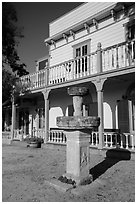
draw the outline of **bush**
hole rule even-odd
[[[40,137],[34,137],[36,136],[32,137],[29,137],[29,136],[25,138],[24,141],[25,141],[30,144],[30,143],[34,142],[39,143],[44,143],[44,139]]]

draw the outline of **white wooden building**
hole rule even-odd
[[[101,123],[98,129],[91,132],[91,146],[101,149],[105,147],[110,148],[115,147],[118,143],[121,148],[125,148],[134,150],[135,146],[135,94],[135,2],[89,2],[83,4],[49,24],[49,38],[44,40],[49,49],[49,57],[40,60],[37,65],[35,73],[21,77],[22,83],[26,83],[31,82],[28,93],[20,96],[15,104],[15,110],[16,123],[13,124],[14,130],[14,137],[18,137],[20,134],[27,135],[34,135],[43,137],[46,143],[66,144],[66,137],[63,131],[58,128],[56,124],[56,116],[69,116],[73,115],[72,99],[67,93],[67,88],[73,86],[86,86],[89,90],[89,95],[84,98],[83,111],[83,115],[96,116],[100,116]],[[7,110],[5,114],[5,126],[9,126],[9,114]]]

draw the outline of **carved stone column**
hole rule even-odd
[[[44,142],[46,143],[48,141],[49,129],[49,96],[50,90],[48,90],[44,89],[46,90],[42,91],[44,97],[45,103],[45,138]]]

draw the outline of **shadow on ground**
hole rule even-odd
[[[104,161],[103,159],[103,161],[92,168],[90,170],[90,174],[91,174],[93,178],[93,182],[95,180],[104,173],[110,168],[117,163],[122,160],[130,160],[131,158],[131,152],[129,150],[123,149],[111,149],[106,152],[106,157]]]

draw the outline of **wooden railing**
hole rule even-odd
[[[116,148],[114,147],[129,149],[134,150],[135,148],[135,139],[134,134],[126,133],[121,134],[114,132],[104,132],[104,147],[107,148]],[[57,144],[66,144],[66,136],[62,130],[52,130],[50,131],[49,132],[48,143]],[[94,130],[91,134],[90,141],[90,146],[92,147],[96,147],[97,149],[99,142],[99,136],[98,132],[94,132]]]
[[[61,144],[66,144],[66,135],[65,135],[63,130],[53,130],[49,131],[48,143]]]
[[[109,132],[104,132],[104,147],[109,148],[116,147],[130,149],[134,150],[135,148],[135,138],[134,134],[127,133],[123,133]],[[98,132],[92,132],[91,135],[91,139],[90,143],[92,147],[97,147],[99,143],[99,137]]]
[[[89,55],[84,56],[67,61],[51,67],[46,68],[38,72],[21,77],[21,82],[24,83],[29,83],[30,85],[30,90],[41,88],[50,85],[58,84],[72,80],[74,80],[89,76],[91,76],[97,73],[97,55],[98,49],[97,51],[92,53]],[[133,39],[132,41],[120,43],[106,48],[100,50],[102,54],[102,69],[101,71],[103,72],[116,69],[125,68],[130,66],[135,65],[135,42]]]

